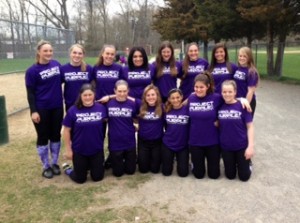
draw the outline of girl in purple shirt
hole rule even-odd
[[[84,62],[84,58],[85,54],[85,50],[83,46],[79,44],[75,44],[70,47],[69,53],[70,51],[70,62],[60,67],[62,81],[64,84],[64,96],[66,111],[74,104],[78,96],[81,86],[85,83],[90,83],[92,80],[92,67]]]
[[[136,117],[137,113],[137,108],[136,103],[132,100],[127,99],[128,94],[129,90],[127,81],[122,80],[118,80],[115,85],[115,90],[116,98],[112,99],[107,103],[108,117],[108,141],[112,166],[112,171],[114,176],[120,177],[125,173],[130,175],[135,173],[136,167],[136,145],[134,121]]]
[[[220,176],[220,164],[219,166],[220,159],[219,138],[217,124],[217,112],[223,101],[221,95],[214,93],[214,84],[213,79],[209,72],[207,71],[202,74],[197,75],[194,82],[194,94],[191,94],[188,98],[187,103],[189,111],[190,120],[189,137],[189,144],[193,168],[192,171],[195,177],[199,179],[204,178],[206,170],[205,163],[205,159],[207,162],[207,173],[209,178],[216,179]]]
[[[162,152],[162,174],[166,176],[171,176],[173,169],[174,158],[176,155],[177,167],[177,174],[181,177],[186,177],[189,172],[189,154],[187,140],[188,142],[189,119],[187,106],[182,104],[183,95],[180,89],[175,88],[175,89],[170,90],[164,116],[165,122],[165,132],[163,137]]]
[[[241,181],[246,181],[250,178],[251,174],[250,164],[250,160],[254,154],[254,129],[252,119],[252,114],[243,109],[241,103],[236,99],[237,89],[236,83],[232,80],[229,80],[222,83],[222,94],[225,104],[219,109],[218,114],[220,133],[220,144],[222,151],[222,156],[224,163],[225,170],[225,174],[228,179],[233,179],[236,177],[236,173],[238,173],[238,176]]]
[[[206,70],[207,70],[209,64],[208,63],[205,59],[199,58],[199,48],[198,44],[193,42],[194,43],[191,43],[187,46],[186,55],[182,63],[182,72],[180,88],[183,92],[184,100],[193,92],[194,78],[199,74]]]
[[[145,87],[152,83],[153,79],[153,75],[150,70],[149,67],[148,62],[148,58],[144,48],[142,47],[133,47],[130,51],[128,58],[128,67],[124,67],[124,78],[128,83],[130,90],[129,95],[135,98],[141,99]]]
[[[122,79],[123,74],[123,70],[122,65],[119,64],[115,62],[116,51],[115,46],[111,45],[104,45],[101,50],[97,61],[96,64],[93,69],[93,73],[92,77],[96,85],[96,100],[98,100],[107,95],[112,94],[114,93],[114,89],[116,81]]]
[[[181,67],[180,63],[175,60],[174,51],[174,49],[171,43],[167,41],[166,41],[161,44],[156,57],[156,61],[151,65],[151,70],[154,76],[154,83],[158,88],[162,97],[162,101],[165,103],[167,100],[168,96],[168,92],[172,89],[177,87],[177,77],[181,76],[180,75],[179,72],[181,71]]]
[[[69,109],[66,116],[63,121],[64,128],[63,132],[66,149],[65,158],[72,160],[74,168],[73,170],[65,164],[63,166],[66,174],[69,175],[72,180],[77,183],[84,183],[87,179],[88,170],[93,181],[99,181],[103,179],[104,173],[104,154],[103,150],[104,138],[103,123],[107,117],[107,112],[105,107],[101,104],[95,103],[95,91],[91,84],[83,84],[80,90],[79,96],[74,106]]]
[[[212,53],[211,62],[208,70],[212,75],[214,80],[215,88],[215,92],[221,94],[221,85],[223,81],[233,79],[233,75],[237,69],[237,66],[234,64],[229,62],[229,57],[227,48],[225,44],[223,43],[217,43],[214,47],[212,51]]]
[[[243,47],[239,49],[238,58],[238,68],[234,74],[233,77],[237,85],[237,97],[244,97],[247,99],[251,106],[252,110],[252,114],[254,117],[254,114],[256,106],[256,100],[255,91],[258,84],[259,79],[259,75],[255,65],[251,49],[248,47]]]
[[[153,173],[158,173],[160,169],[161,163],[161,145],[163,133],[163,123],[164,125],[163,116],[163,107],[158,88],[151,84],[146,87],[143,94],[142,100],[139,111],[138,120],[139,127],[138,132],[138,165],[140,173],[146,173],[150,171]]]
[[[47,41],[42,40],[37,44],[36,63],[27,69],[25,76],[25,80],[27,93],[27,97],[30,109],[31,117],[37,133],[37,150],[43,165],[43,169],[42,176],[46,178],[51,178],[55,175],[59,175],[61,173],[59,168],[58,161],[60,150],[60,138],[61,124],[63,117],[63,103],[60,72],[60,63],[55,60],[52,60],[53,52],[52,45]],[[49,149],[52,157],[52,162],[50,165],[49,156]]]

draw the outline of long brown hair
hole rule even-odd
[[[212,51],[211,62],[209,68],[209,72],[212,72],[217,64],[217,61],[215,57],[215,54],[217,50],[218,49],[222,48],[224,50],[225,54],[225,60],[226,66],[230,74],[231,72],[232,74],[232,67],[229,61],[228,49],[227,48],[225,44],[226,43],[217,43],[214,47]]]
[[[169,48],[171,51],[171,56],[169,61],[170,67],[171,76],[176,77],[178,74],[178,72],[176,68],[176,62],[174,54],[174,49],[172,45],[169,41],[163,41],[159,49],[158,50],[156,58],[157,73],[156,77],[159,78],[163,75],[164,62],[162,56],[162,50],[166,49],[164,48]]]
[[[69,49],[69,53],[71,53],[75,47],[79,48],[82,50],[84,57],[86,53],[86,52],[84,48],[81,44],[73,44]],[[85,61],[83,59],[80,66],[81,67],[81,71],[85,72],[87,68],[87,65]]]
[[[36,49],[36,62],[38,65],[40,57],[39,52],[42,46],[46,44],[49,44],[51,46],[53,45],[48,41],[44,40],[40,40],[37,44]]]
[[[145,87],[147,88],[145,88],[142,96],[142,100],[141,104],[139,117],[143,118],[146,114],[148,110],[149,106],[147,102],[146,101],[146,97],[147,93],[151,90],[154,90],[157,96],[157,100],[155,104],[155,115],[161,117],[163,113],[162,105],[162,101],[160,93],[158,88],[152,84],[149,85]]]
[[[182,65],[183,74],[182,79],[185,79],[188,73],[189,63],[190,65],[190,59],[188,55],[189,48],[192,46],[196,46],[198,49],[199,51],[199,47],[197,43],[195,42],[191,42],[193,43],[189,43],[186,48],[185,57],[183,61],[183,67]]]

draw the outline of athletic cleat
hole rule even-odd
[[[52,170],[54,175],[60,175],[61,173],[59,165],[55,164],[52,165]]]
[[[53,177],[53,172],[51,167],[47,167],[49,168],[43,170],[42,175],[44,177],[48,179],[54,178]]]

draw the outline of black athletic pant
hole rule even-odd
[[[70,178],[74,181],[78,183],[83,183],[87,180],[87,176],[88,170],[90,170],[90,174],[93,181],[100,181],[103,179],[104,175],[104,164],[103,166],[104,160],[104,155],[103,151],[101,152],[100,152],[90,156],[86,156],[75,153],[73,153],[73,164],[74,168],[70,175]]]
[[[174,151],[170,149],[163,143],[162,144],[162,174],[166,176],[170,176],[172,174],[173,168],[174,158],[176,155],[177,167],[177,174],[181,177],[186,177],[189,173],[189,153],[188,148],[185,148],[179,151]]]
[[[55,142],[59,142],[61,137],[61,131],[63,116],[63,107],[59,108],[46,110],[39,110],[37,111],[40,117],[40,122],[38,123],[34,123],[35,128],[37,133],[37,145],[48,145],[48,141]]]
[[[250,106],[252,110],[252,116],[254,119],[254,115],[256,107],[256,98],[252,98],[251,103],[250,101]]]
[[[138,138],[138,163],[139,171],[142,173],[146,173],[150,171],[153,173],[158,173],[160,169],[161,163],[161,143],[162,143],[161,139],[153,140],[145,140],[139,137]]]
[[[224,164],[225,170],[225,174],[228,179],[233,179],[236,177],[236,173],[238,172],[238,176],[241,181],[246,181],[250,178],[251,174],[250,166],[249,164],[250,160],[246,160],[244,155],[245,153],[245,149],[237,151],[222,151],[222,156]]]
[[[190,146],[191,159],[193,166],[192,172],[197,179],[202,179],[205,175],[206,170],[205,161],[205,157],[207,161],[207,173],[209,178],[213,179],[217,179],[220,175],[220,149],[218,145],[214,145],[212,146],[206,146],[202,147],[198,146]]]
[[[125,173],[131,175],[135,173],[136,167],[136,149],[134,148],[132,149],[125,150],[119,151],[110,151],[110,155],[112,167],[112,172],[114,176],[119,177],[123,175]]]

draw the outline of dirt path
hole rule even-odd
[[[170,177],[164,177],[159,174],[153,176],[151,180],[139,186],[134,192],[126,193],[119,187],[112,188],[104,195],[112,200],[107,206],[114,209],[133,208],[143,208],[149,213],[139,218],[138,222],[147,222],[147,215],[151,215],[163,222],[255,222],[300,222],[300,145],[299,141],[300,131],[300,86],[296,86],[267,81],[261,81],[257,94],[258,103],[255,118],[255,145],[256,155],[253,160],[254,164],[253,174],[249,182],[243,183],[237,180],[230,181],[225,178],[223,172],[220,180],[210,180],[206,178],[202,180],[197,180],[191,175],[184,179],[179,178],[174,174]],[[27,110],[9,118],[10,141],[20,140],[24,138],[35,137],[34,131],[29,118],[29,112]]]

